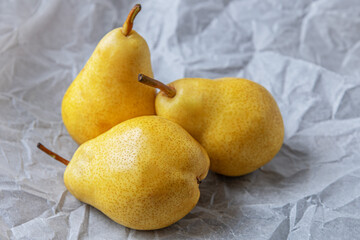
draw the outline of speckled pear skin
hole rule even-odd
[[[158,115],[176,122],[191,134],[207,150],[211,163],[210,169],[217,173],[229,176],[239,176],[252,172],[270,161],[281,148],[284,135],[284,126],[280,111],[274,99],[266,89],[257,83],[245,79],[231,78],[224,78],[215,80],[194,78],[187,78],[178,80],[170,84],[177,92],[174,98],[169,98],[161,91],[156,98],[155,107]]]
[[[177,124],[163,118],[155,116],[145,116],[128,120],[114,127],[105,133],[81,145],[75,153],[64,174],[64,181],[67,188],[76,198],[97,208],[113,220],[118,223],[133,229],[144,230],[158,229],[168,226],[182,218],[194,208],[198,201],[200,195],[198,181],[205,178],[209,169],[210,162],[207,154],[203,147],[181,127]]]
[[[105,35],[96,48],[83,69],[81,71],[65,93],[62,103],[62,115],[63,121],[69,133],[76,142],[80,144],[97,136],[121,122],[135,117],[155,114],[154,102],[155,98],[155,90],[152,88],[137,82],[137,76],[141,71],[153,76],[150,59],[150,52],[146,41],[137,33],[133,29],[127,37],[122,33],[121,28],[117,28]]]

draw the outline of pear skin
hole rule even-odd
[[[275,156],[282,146],[284,135],[284,126],[280,111],[273,97],[264,87],[250,80],[235,78],[224,78],[215,80],[196,78],[187,78],[174,81],[167,86],[155,80],[139,74],[139,81],[161,89],[156,98],[155,105],[157,115],[161,116],[177,123],[190,133],[207,151],[211,162],[210,170],[228,176],[239,176],[252,172],[267,163]]]
[[[200,196],[199,183],[206,177],[210,163],[207,153],[199,143],[179,125],[168,120],[157,116],[144,116],[125,121],[93,139],[86,142],[79,147],[67,167],[64,174],[64,181],[67,188],[76,198],[97,208],[116,222],[133,229],[148,230],[163,228],[172,224],[182,218],[194,208]]]
[[[63,121],[71,137],[79,144],[96,137],[121,122],[137,116],[151,115],[155,114],[154,102],[155,96],[155,90],[137,82],[137,76],[139,72],[144,72],[150,76],[153,76],[150,58],[150,52],[147,43],[138,33],[131,29],[134,18],[140,10],[140,5],[136,5],[130,13],[127,20],[122,28],[114,29],[103,37],[86,64],[65,93],[62,103],[62,115]]]

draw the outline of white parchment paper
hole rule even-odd
[[[360,0],[275,0],[139,1],[144,8],[136,19],[134,27],[148,42],[152,55],[153,68],[156,78],[167,83],[182,77],[195,77],[214,78],[229,76],[248,78],[265,86],[274,96],[278,103],[284,118],[286,135],[282,149],[271,162],[253,173],[242,177],[230,178],[211,173],[201,185],[201,197],[197,206],[183,219],[170,227],[156,231],[139,231],[131,230],[113,222],[97,210],[76,200],[66,189],[63,183],[64,166],[37,150],[36,145],[39,141],[70,160],[77,146],[69,136],[62,122],[60,110],[63,94],[89,57],[100,39],[111,29],[121,26],[135,1],[115,1],[36,0],[18,1],[2,0],[0,4],[0,239],[274,239],[359,239],[360,229]]]

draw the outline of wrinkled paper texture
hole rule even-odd
[[[134,3],[130,1],[111,1],[39,0],[17,1],[0,1],[0,239],[249,239],[358,239],[360,232],[360,0],[279,0],[139,1],[144,8],[135,20],[134,29],[146,39],[151,51],[153,68],[156,78],[167,83],[182,77],[217,78],[227,76],[248,78],[263,85],[273,94],[282,112],[286,133],[282,149],[272,161],[257,171],[242,177],[230,178],[211,173],[200,186],[201,197],[197,206],[184,218],[170,227],[155,231],[134,231],[113,222],[97,210],[76,200],[66,189],[63,183],[64,165],[54,161],[35,147],[39,141],[69,160],[77,147],[66,131],[61,118],[61,101],[66,89],[84,65],[100,39],[111,29],[121,26]]]

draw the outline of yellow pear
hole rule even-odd
[[[104,36],[97,46],[93,53],[84,67],[65,93],[62,104],[62,115],[63,121],[69,133],[76,142],[80,144],[95,137],[108,130],[119,123],[134,117],[146,115],[155,115],[155,110],[154,105],[155,93],[154,89],[137,82],[137,77],[140,71],[152,76],[152,72],[149,49],[145,40],[136,32],[132,28],[133,22],[136,15],[142,7],[137,3],[130,13],[122,28],[114,29]]]
[[[210,162],[207,154],[203,147],[188,133],[179,125],[168,120],[157,116],[144,116],[127,120],[95,138],[86,142],[79,147],[67,167],[64,174],[64,181],[67,188],[76,198],[97,208],[116,222],[133,229],[146,230],[159,229],[170,225],[182,218],[194,208],[198,201],[200,195],[199,184],[206,176],[209,169]],[[46,149],[40,143],[38,147],[67,165],[67,161]]]
[[[195,78],[187,78],[174,81],[167,86],[156,80],[140,74],[139,82],[158,88],[162,91],[156,97],[155,106],[157,115],[171,120],[179,124],[193,136],[207,150],[211,163],[210,169],[217,173],[229,176],[240,176],[254,171],[271,160],[281,148],[284,135],[284,126],[280,111],[273,97],[264,87],[250,80],[235,78],[224,78],[215,80]]]

